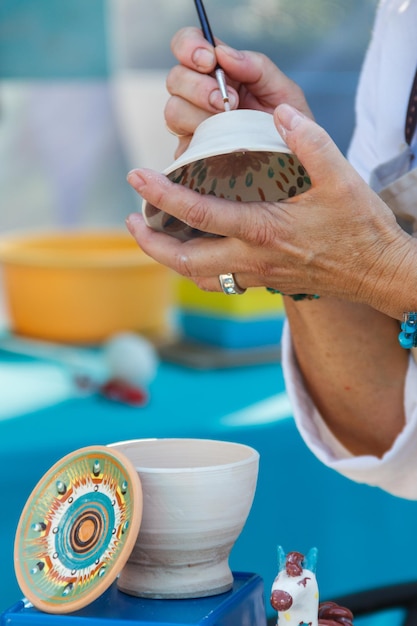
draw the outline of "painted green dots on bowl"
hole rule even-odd
[[[253,173],[250,172],[246,175],[245,182],[246,187],[250,187],[253,183]]]

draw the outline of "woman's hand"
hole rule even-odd
[[[198,28],[187,27],[181,30],[174,36],[171,46],[173,53],[180,63],[170,71],[167,80],[167,88],[171,96],[166,104],[165,113],[166,124],[170,131],[179,136],[179,145],[175,156],[178,157],[186,148],[197,126],[205,119],[211,115],[224,111],[224,103],[216,80],[212,75],[217,61],[223,69],[227,77],[230,104],[232,109],[240,108],[261,110],[272,113],[277,105],[283,102],[289,103],[307,115],[312,116],[301,88],[278,69],[269,58],[260,53],[234,50],[220,42],[215,49],[207,42]]]
[[[168,235],[154,232],[146,226],[139,215],[130,216],[128,223],[129,229],[143,250],[158,261],[191,278],[201,289],[219,292],[218,275],[231,272],[241,287],[268,286],[287,294],[308,293],[365,303],[393,317],[401,318],[402,310],[417,310],[416,295],[407,294],[408,307],[404,308],[404,276],[409,275],[410,268],[417,267],[416,243],[398,227],[391,211],[367,185],[344,158],[326,132],[311,120],[288,105],[280,105],[275,112],[276,125],[284,139],[303,164],[311,177],[312,187],[307,192],[283,202],[273,203],[261,202],[239,203],[200,194],[171,182],[163,175],[145,170],[131,172],[127,180],[147,201],[195,228],[223,236],[219,239],[199,238],[182,243]]]

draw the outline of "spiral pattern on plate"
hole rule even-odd
[[[125,459],[115,452],[101,446],[92,448],[84,448],[61,459],[41,480],[32,493],[21,515],[15,543],[15,569],[21,589],[34,605],[47,612],[60,613],[73,611],[84,606],[100,595],[113,581],[127,560],[137,535],[141,517],[141,501],[139,508],[137,501],[141,493],[139,480],[133,467],[126,467]]]

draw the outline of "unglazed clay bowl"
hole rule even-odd
[[[242,444],[200,439],[148,439],[117,443],[110,446],[125,455],[135,466],[141,482],[143,494],[143,511],[142,522],[135,546],[119,577],[118,586],[121,591],[134,596],[154,598],[190,598],[210,596],[228,591],[233,585],[233,576],[228,563],[229,554],[247,519],[255,492],[258,472],[259,454],[253,449]]]
[[[170,180],[203,194],[207,194],[235,201],[281,201],[299,194],[307,190],[311,184],[307,172],[298,159],[281,139],[275,126],[272,115],[261,111],[251,110],[235,110],[215,115],[207,119],[198,126],[186,151],[171,165],[164,172]],[[169,234],[183,241],[199,236],[211,236],[190,227],[181,221],[160,210],[144,200],[142,210],[146,223],[155,230]]]

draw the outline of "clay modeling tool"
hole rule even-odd
[[[214,47],[216,47],[215,41],[213,35],[207,16],[202,0],[195,0],[195,4],[203,33],[207,41]],[[230,106],[226,83],[225,75],[223,70],[218,63],[214,71],[219,87],[223,99],[225,111],[230,111]]]

